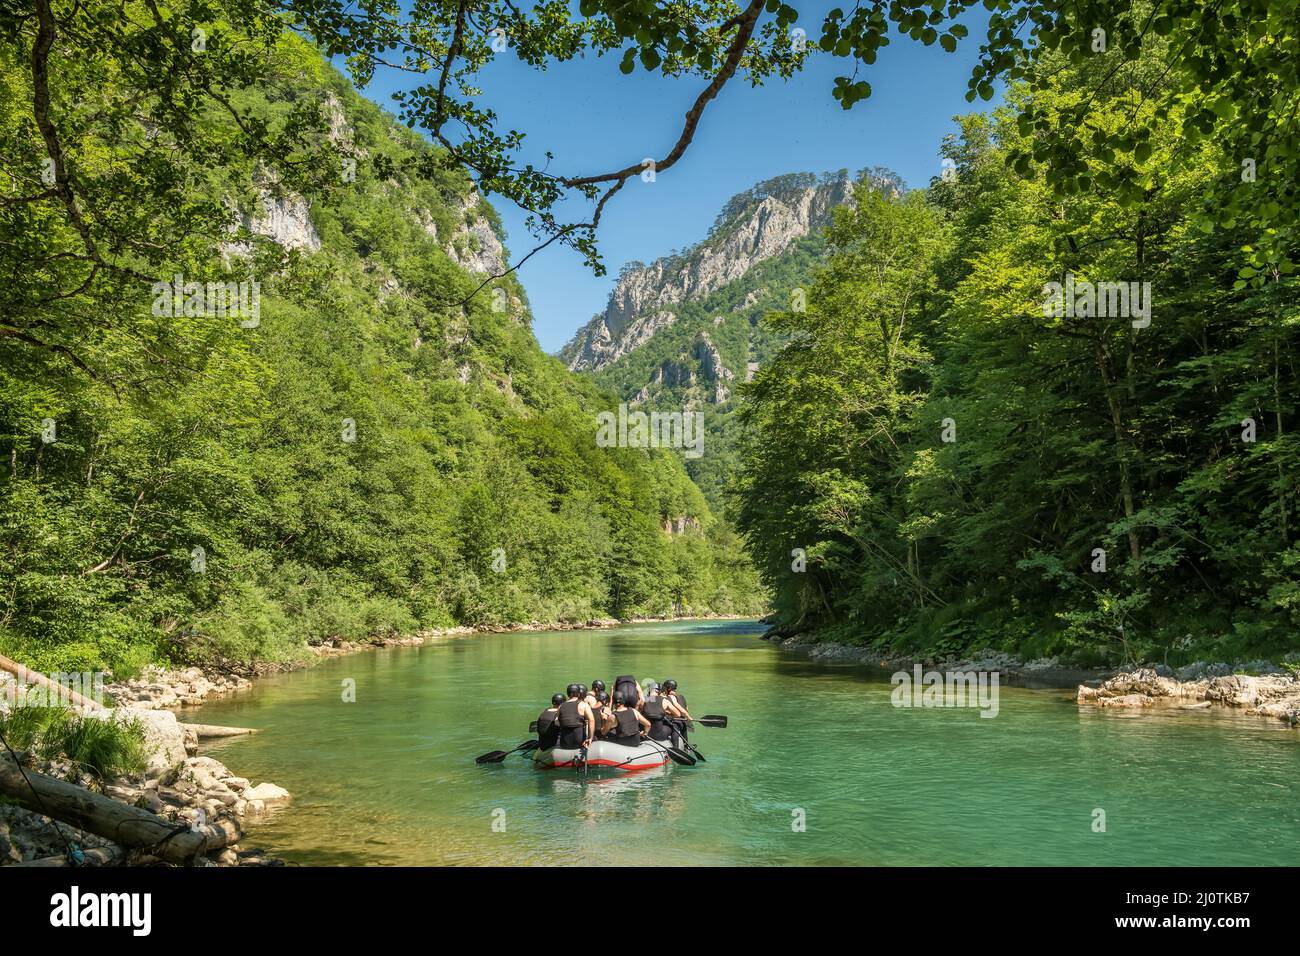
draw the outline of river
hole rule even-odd
[[[281,784],[294,795],[290,806],[253,825],[244,842],[301,864],[594,864],[609,860],[638,864],[1021,865],[1295,865],[1300,863],[1300,734],[1277,721],[1192,711],[1128,712],[1076,706],[1072,691],[1000,687],[997,717],[984,719],[975,708],[896,708],[887,677],[853,667],[813,665],[760,640],[756,621],[646,623],[607,630],[483,634],[331,659],[313,668],[267,678],[239,696],[211,701],[185,715],[190,721],[262,728],[262,732],[205,749],[242,776]],[[517,754],[498,765],[478,766],[473,757],[527,740],[527,724],[566,683],[621,675],[678,680],[693,712],[729,715],[729,729],[698,729],[692,737],[708,762],[604,779],[535,769]],[[342,699],[355,680],[355,702]]]

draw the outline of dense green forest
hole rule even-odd
[[[523,289],[507,270],[480,266],[502,239],[494,212],[473,190],[518,203],[541,245],[556,242],[602,271],[596,239],[602,209],[643,166],[558,174],[520,160],[522,137],[480,101],[475,75],[500,51],[533,65],[617,52],[621,71],[708,78],[655,169],[663,175],[684,155],[709,104],[728,81],[790,77],[811,54],[845,61],[830,93],[846,110],[872,92],[858,74],[895,35],[956,51],[974,3],[898,0],[815,14],[808,45],[790,42],[800,12],[787,4],[540,3],[293,2],[68,3],[0,4],[0,275],[0,651],[39,668],[136,667],[152,659],[245,661],[289,657],[305,642],[409,631],[433,625],[763,609],[769,587],[783,625],[841,639],[947,652],[983,644],[1097,660],[1267,653],[1292,647],[1300,590],[1295,512],[1297,55],[1294,0],[1234,0],[1206,19],[1197,3],[983,1],[985,29],[967,98],[991,100],[997,83],[1012,82],[1005,109],[968,118],[942,152],[956,174],[912,194],[861,186],[857,205],[754,280],[749,290],[782,302],[792,281],[808,286],[806,309],[776,313],[755,333],[748,313],[708,326],[732,300],[698,303],[658,345],[626,361],[642,384],[654,363],[692,349],[703,325],[730,366],[743,370],[755,344],[776,356],[726,409],[706,409],[717,449],[687,469],[677,454],[596,447],[593,418],[626,397],[568,372],[536,347]],[[329,61],[335,57],[361,85],[389,67],[423,77],[395,93],[400,123],[360,97]],[[1049,282],[1074,290],[1105,282],[1099,306],[1051,310]],[[256,311],[212,309],[203,297],[256,281]],[[797,274],[830,253],[814,280]],[[689,534],[663,530],[685,516]]]
[[[1216,184],[1251,186],[1250,172],[1188,104],[1183,112],[1155,111],[1150,98],[1174,54],[1156,38],[1144,50],[1085,57],[1043,56],[1032,96],[1013,85],[1006,108],[961,119],[961,133],[942,145],[952,172],[909,194],[860,187],[856,209],[841,209],[828,235],[832,257],[812,283],[806,310],[771,314],[772,332],[791,341],[745,391],[742,477],[735,492],[740,524],[775,595],[782,626],[849,642],[946,654],[990,645],[1031,655],[1060,654],[1087,662],[1231,660],[1296,650],[1300,610],[1300,529],[1297,514],[1300,300],[1290,243],[1262,269],[1249,265],[1256,222],[1203,208],[1202,196]],[[1096,144],[1117,137],[1120,150],[1079,158],[1065,187],[1057,168],[1033,158],[1043,130],[1065,123]],[[1087,308],[1086,282],[1150,282],[1146,307],[1117,315],[1118,292]],[[1080,306],[1067,311],[1054,305],[1051,283],[1073,284]]]
[[[718,525],[675,452],[597,448],[594,415],[618,400],[542,353],[531,333],[524,291],[511,276],[472,296],[483,281],[448,255],[449,242],[470,258],[496,217],[486,203],[472,204],[466,174],[351,88],[306,41],[284,33],[243,38],[260,51],[254,60],[237,44],[212,45],[212,57],[234,57],[226,79],[255,62],[255,77],[215,103],[151,90],[158,64],[59,42],[46,47],[48,76],[32,72],[34,36],[13,31],[0,42],[0,145],[11,177],[0,213],[0,269],[7,283],[0,335],[0,652],[45,669],[108,667],[124,674],[151,660],[243,662],[291,657],[306,642],[408,632],[431,626],[656,614],[757,611],[766,603],[736,537]],[[158,289],[178,275],[187,283],[259,281],[257,316],[157,308]],[[263,208],[311,234],[288,250],[249,227]],[[699,519],[699,531],[666,535],[661,522],[683,515]],[[58,24],[74,38],[93,12],[80,8]],[[43,178],[54,142],[60,169]],[[310,205],[309,222],[292,220]]]

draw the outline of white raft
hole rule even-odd
[[[586,766],[592,769],[615,769],[633,771],[662,766],[672,761],[661,743],[643,738],[639,746],[631,747],[605,740],[595,740],[587,751]],[[535,751],[534,765],[546,769],[581,767],[579,749],[556,748]]]

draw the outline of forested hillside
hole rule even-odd
[[[1270,251],[1262,268],[1249,263],[1254,223],[1201,205],[1208,185],[1252,189],[1254,166],[1225,151],[1199,107],[1153,113],[1147,94],[1166,73],[1170,52],[1152,37],[1145,48],[1084,58],[1044,56],[1032,105],[1013,87],[1006,110],[964,118],[960,135],[942,146],[956,174],[901,197],[863,186],[854,210],[841,210],[829,235],[831,260],[812,282],[806,308],[771,314],[771,333],[791,341],[746,389],[743,473],[736,494],[740,523],[776,597],[783,626],[828,638],[943,654],[991,645],[1031,655],[1063,653],[1083,662],[1237,660],[1295,649],[1300,615],[1300,532],[1297,515],[1300,306],[1292,246]],[[1063,198],[1060,172],[1038,163],[1038,129],[1052,129],[1086,104],[1077,134],[1114,152],[1077,158]]]
[[[0,269],[7,283],[0,338],[0,652],[43,669],[110,667],[122,673],[153,659],[241,662],[289,657],[305,642],[412,631],[426,626],[687,612],[755,611],[765,606],[752,569],[716,522],[675,452],[596,447],[594,415],[617,401],[540,351],[531,333],[525,292],[509,277],[472,296],[502,255],[492,210],[473,196],[463,171],[353,90],[307,43],[287,34],[210,45],[211,70],[250,79],[236,97],[205,103],[155,96],[161,63],[72,43],[83,8],[58,25],[73,38],[7,32],[0,48],[0,135],[9,175],[0,212]],[[258,282],[254,310],[211,312],[212,283]],[[665,533],[685,517],[697,531]]]

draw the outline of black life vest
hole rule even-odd
[[[557,722],[558,712],[547,709],[540,714],[537,720],[537,731],[540,749],[551,749],[558,743],[560,732]]]
[[[650,723],[649,738],[658,741],[668,741],[672,736],[672,731],[666,721],[666,717],[661,700],[656,698],[652,700],[647,699],[642,708],[643,714]]]
[[[622,711],[616,711],[614,715],[617,723],[612,736],[615,742],[629,746],[639,746],[640,734],[640,727],[635,710],[629,708]]]
[[[671,698],[678,707],[685,712],[688,709],[686,699],[682,694],[674,692]],[[693,727],[693,722],[687,720],[682,718],[678,731],[683,740],[686,739],[688,729]]]
[[[579,712],[581,701],[567,701],[559,706],[558,721],[560,729],[560,737],[559,746],[568,749],[580,748],[586,737],[586,721]]]
[[[629,707],[633,707],[637,704],[639,687],[634,677],[630,675],[624,675],[615,679],[614,686],[614,692],[624,694],[624,703]]]

